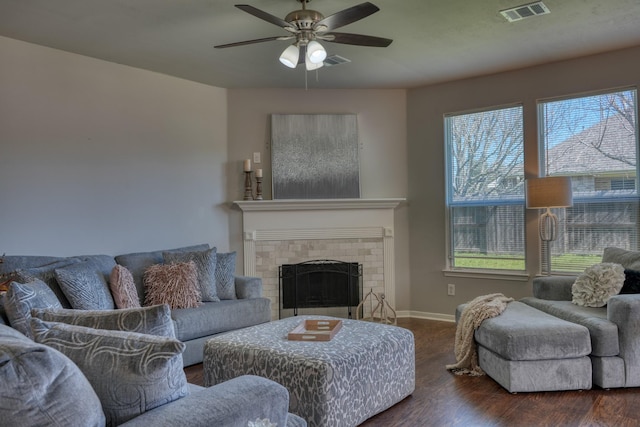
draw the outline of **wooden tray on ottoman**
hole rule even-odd
[[[288,333],[288,339],[298,341],[330,341],[341,328],[342,324],[342,320],[316,319],[307,319]]]

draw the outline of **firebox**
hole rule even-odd
[[[295,316],[299,314],[322,314],[323,309],[345,307],[348,318],[351,318],[362,297],[362,266],[356,262],[347,262],[332,260],[314,260],[295,264],[284,264],[279,267],[280,297],[280,318]]]

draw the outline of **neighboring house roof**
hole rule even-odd
[[[551,161],[548,165],[548,175],[578,175],[593,174],[600,171],[609,173],[626,171],[635,172],[636,154],[636,142],[635,131],[629,121],[620,115],[615,115],[594,125],[554,146],[549,151]]]

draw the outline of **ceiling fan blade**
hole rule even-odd
[[[271,37],[263,38],[238,42],[214,46],[214,48],[225,48],[245,45],[264,42],[279,40],[286,40],[293,39],[295,36],[275,36]]]
[[[377,6],[369,2],[366,2],[343,10],[324,18],[316,23],[313,28],[318,31],[329,31],[349,24],[364,18],[380,10]]]
[[[286,21],[278,17],[266,12],[249,5],[243,4],[239,4],[234,6],[256,17],[285,29],[286,31],[296,32],[297,28]]]
[[[357,34],[333,32],[317,36],[317,38],[328,42],[364,46],[377,47],[388,47],[394,40],[386,38]]]

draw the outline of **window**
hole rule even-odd
[[[603,249],[609,245],[630,250],[638,250],[639,206],[637,179],[638,136],[637,131],[637,96],[635,88],[617,91],[538,103],[540,134],[540,154],[542,175],[550,176],[559,175],[572,177],[574,207],[556,210],[559,220],[558,238],[550,244],[551,265],[543,265],[543,271],[566,272],[578,272],[601,260]]]
[[[521,271],[525,269],[524,249],[525,245],[524,206],[524,153],[522,105],[461,114],[453,114],[445,116],[445,136],[447,163],[447,197],[449,240],[449,268],[493,270],[510,270]]]

